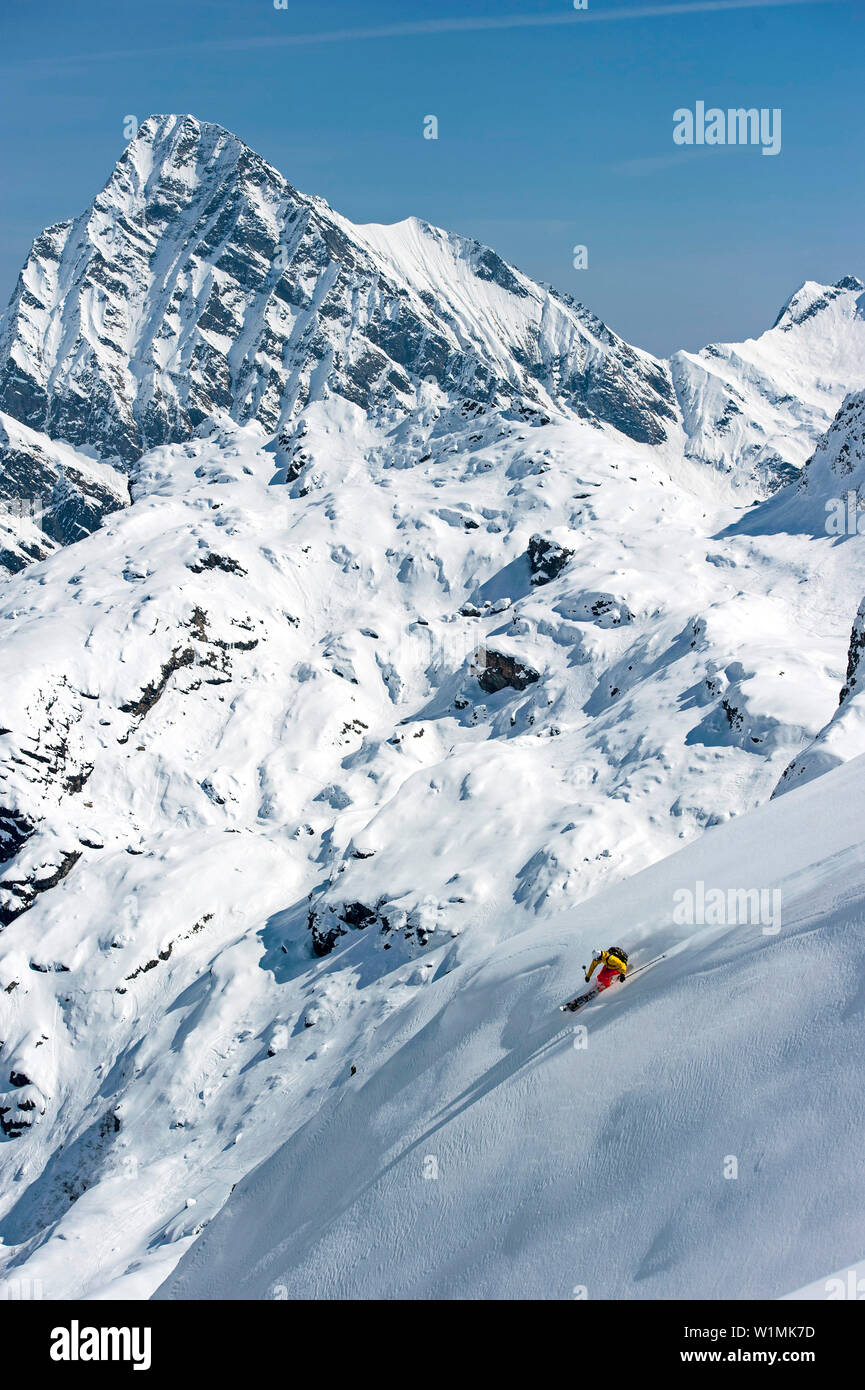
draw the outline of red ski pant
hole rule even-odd
[[[603,966],[597,977],[597,988],[601,990],[605,989],[611,985],[618,976],[618,971],[609,966]]]

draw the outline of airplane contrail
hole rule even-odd
[[[675,16],[681,14],[708,13],[812,4],[836,3],[836,0],[685,0],[685,4],[666,3],[628,6],[617,9],[592,9],[554,14],[514,14],[498,16],[468,16],[405,22],[374,27],[346,29],[268,38],[252,38],[240,41],[242,46],[281,44],[288,45],[315,44],[342,41],[432,34],[560,26],[576,27],[583,24]],[[232,41],[224,41],[224,46],[230,46]]]
[[[344,42],[417,37],[526,28],[577,27],[588,24],[777,8],[838,3],[840,0],[687,0],[683,3],[656,3],[609,9],[590,9],[552,14],[512,14],[496,16],[462,16],[302,33],[258,35],[221,40],[204,40],[169,47],[126,49],[38,59],[16,63],[14,70],[35,66],[67,66],[100,61],[118,61],[131,58],[158,57],[180,53],[230,51],[310,46]]]

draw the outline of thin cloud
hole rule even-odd
[[[736,148],[730,145],[699,149],[686,149],[678,148],[674,151],[656,156],[639,157],[617,163],[612,166],[614,172],[630,177],[650,176],[695,160],[716,158],[719,153],[727,153]]]
[[[142,48],[109,51],[27,61],[0,70],[15,71],[33,67],[50,68],[76,66],[93,62],[110,62],[197,52],[236,51],[315,46],[337,43],[530,28],[577,27],[582,25],[691,15],[838,3],[838,0],[685,0],[685,3],[636,5],[615,10],[592,10],[551,14],[517,14],[494,16],[465,16],[293,34],[275,33],[222,40],[203,40],[190,44],[146,49]]]

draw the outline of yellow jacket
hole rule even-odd
[[[607,966],[616,971],[622,976],[626,976],[627,964],[620,959],[613,951],[605,950],[594,958],[592,964],[585,977],[587,983],[590,981],[595,970],[602,965]]]

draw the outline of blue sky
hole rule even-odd
[[[33,237],[44,225],[79,213],[103,183],[124,146],[123,119],[159,111],[187,111],[230,127],[306,192],[317,192],[355,221],[395,221],[412,214],[487,242],[524,271],[574,294],[631,341],[661,353],[761,332],[802,279],[834,280],[846,273],[864,274],[865,4],[860,0],[769,0],[729,9],[727,1],[591,0],[581,14],[570,0],[393,0],[289,0],[285,11],[264,0],[8,0],[0,13],[0,294],[5,304]],[[783,142],[777,158],[750,147],[675,147],[673,111],[702,99],[709,106],[782,108]],[[424,116],[438,116],[439,139],[423,139]],[[573,246],[588,247],[588,269],[573,268]]]

